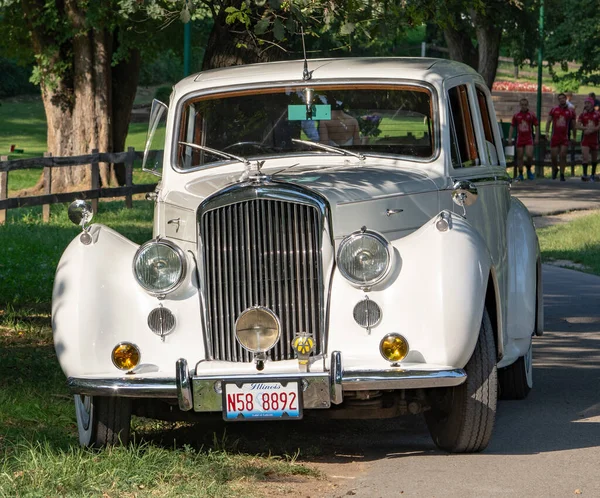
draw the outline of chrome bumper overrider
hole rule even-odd
[[[251,377],[229,376],[204,376],[190,375],[186,359],[179,359],[176,364],[176,378],[147,378],[125,377],[114,379],[102,379],[68,378],[68,386],[72,392],[78,394],[105,396],[118,396],[139,398],[178,399],[179,408],[184,411],[194,410],[199,412],[222,411],[222,398],[221,389],[224,382],[258,382],[292,380],[298,380],[302,383],[304,408],[309,409],[328,408],[333,404],[343,403],[343,391],[412,389],[419,388],[452,387],[462,383],[467,379],[464,369],[441,370],[433,371],[403,370],[399,368],[391,368],[387,370],[343,372],[341,353],[336,351],[331,354],[331,367],[329,372],[318,372],[275,374],[261,374]]]

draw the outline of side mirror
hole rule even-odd
[[[93,213],[92,208],[90,204],[83,200],[76,200],[69,205],[68,212],[68,216],[71,222],[77,225],[79,225],[85,230],[87,225],[91,221],[93,217]]]
[[[68,216],[71,222],[82,227],[83,232],[80,238],[81,242],[85,245],[89,245],[92,241],[92,237],[89,233],[89,227],[87,226],[91,221],[93,217],[93,212],[90,204],[83,200],[76,200],[69,205],[68,212]]]

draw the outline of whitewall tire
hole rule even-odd
[[[527,352],[524,356],[517,359],[517,361],[507,367],[500,369],[498,373],[499,380],[500,398],[508,400],[518,400],[526,398],[533,386],[533,367],[532,363],[533,355],[533,343],[531,342]]]
[[[108,446],[125,445],[129,443],[131,416],[131,400],[126,398],[112,397],[103,397],[79,395],[75,395],[75,408],[80,446],[98,448]]]

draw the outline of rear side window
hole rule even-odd
[[[479,107],[481,115],[487,151],[489,164],[493,165],[497,165],[499,161],[495,139],[493,132],[493,127],[498,125],[492,120],[488,104],[488,99],[485,92],[479,87],[476,90]]]
[[[452,151],[452,162],[454,167],[468,167],[480,164],[480,159],[478,153],[473,121],[473,116],[468,97],[468,90],[467,85],[459,85],[448,90],[448,97],[451,129]]]

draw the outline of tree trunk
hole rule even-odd
[[[478,55],[476,50],[471,41],[468,29],[459,29],[450,25],[444,26],[444,37],[449,50],[450,59],[457,61],[462,62],[476,69],[478,66]]]
[[[476,34],[478,45],[478,64],[477,69],[484,79],[488,87],[491,89],[495,79],[498,65],[502,31],[499,27],[493,25],[488,19],[483,16],[476,15],[474,17],[476,29]]]
[[[228,25],[225,20],[227,15],[225,9],[230,6],[238,8],[243,4],[241,0],[228,0],[222,2],[218,12],[213,11],[214,21],[212,30],[206,48],[203,62],[202,70],[261,62],[267,62],[272,59],[272,50],[264,50],[268,47],[259,47],[256,40],[244,25]],[[263,38],[268,37],[264,34]]]
[[[115,47],[113,41],[118,34],[101,28],[95,29],[88,26],[85,11],[80,8],[78,0],[68,0],[56,4],[62,16],[68,20],[75,34],[73,38],[65,41],[53,39],[45,27],[32,22],[40,5],[36,0],[22,0],[23,9],[29,22],[34,52],[48,56],[48,47],[57,47],[49,57],[48,72],[42,75],[40,86],[47,120],[47,150],[55,157],[89,154],[94,148],[102,152],[120,151],[124,149],[131,110],[136,89],[140,62],[139,53],[132,53],[130,58],[111,68],[111,62]],[[58,192],[90,188],[91,166],[58,167],[52,173],[52,192]],[[104,187],[117,182],[114,174],[106,162],[100,165],[101,180]],[[70,69],[59,75],[51,74],[52,68],[66,63],[70,64]],[[113,88],[119,88],[118,98],[113,99]],[[40,180],[31,192],[42,189],[42,184]]]
[[[124,151],[132,110],[138,84],[141,62],[140,52],[137,50],[130,52],[129,57],[125,60],[120,61],[117,65],[112,68],[112,88],[114,89],[112,103],[112,125],[113,151]],[[119,185],[125,185],[125,168],[124,164],[114,164],[114,174]]]

